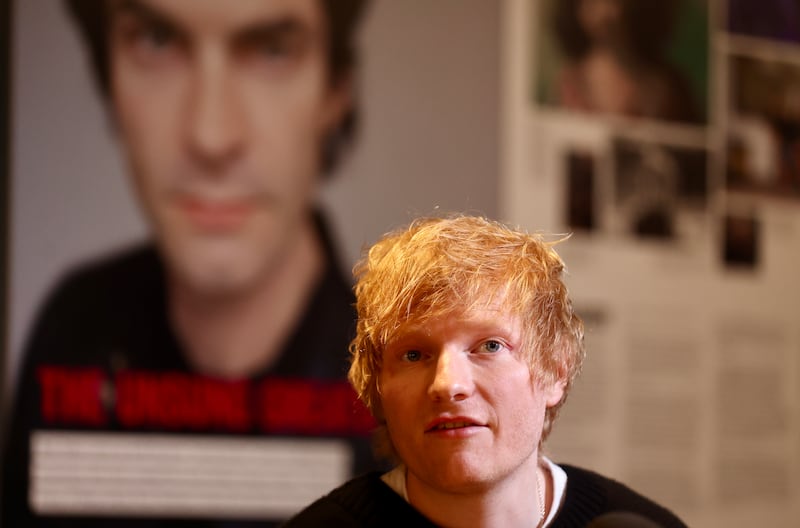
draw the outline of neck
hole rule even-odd
[[[502,481],[471,491],[455,493],[434,488],[414,478],[409,471],[407,475],[407,489],[409,501],[414,507],[438,525],[455,528],[466,527],[520,527],[529,528],[542,526],[548,511],[549,497],[552,496],[550,474],[538,463],[538,459],[534,454],[532,467],[524,467]],[[544,485],[541,495],[545,500],[543,505],[540,501],[539,485]]]
[[[188,360],[199,372],[223,378],[238,378],[250,376],[270,366],[278,359],[281,350],[302,315],[308,300],[323,270],[324,262],[323,251],[312,220],[308,219],[282,252],[279,260],[263,273],[262,279],[232,295],[210,299],[178,284],[170,284],[169,310],[170,317]]]

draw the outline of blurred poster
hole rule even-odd
[[[535,90],[535,99],[542,104],[573,111],[624,116],[684,123],[704,123],[707,119],[708,53],[708,3],[700,0],[651,0],[644,2],[633,0],[544,0],[539,2],[540,10],[535,15],[540,22]]]
[[[7,313],[8,253],[9,225],[9,182],[10,160],[9,156],[10,148],[10,103],[9,98],[10,58],[10,9],[9,2],[2,2],[0,6],[0,300],[3,315]],[[0,324],[0,355],[0,406],[5,406],[4,387],[5,374],[7,367],[6,355],[7,331],[7,319]]]
[[[752,192],[788,197],[800,197],[800,63],[777,60],[767,60],[753,57],[735,56],[730,59],[730,74],[731,114],[728,132],[726,173],[729,190]]]
[[[14,126],[13,209],[7,323],[10,333],[5,382],[18,387],[14,426],[1,429],[5,440],[3,513],[16,518],[0,525],[33,526],[79,515],[140,526],[129,518],[168,518],[185,527],[187,518],[208,518],[214,527],[234,518],[277,522],[347,478],[360,464],[370,465],[369,425],[357,432],[338,419],[334,407],[355,416],[345,375],[347,345],[353,324],[349,269],[363,246],[391,228],[429,211],[472,210],[493,216],[495,205],[497,78],[475,72],[495,71],[498,7],[492,3],[371,2],[359,55],[364,75],[347,71],[347,83],[323,82],[314,50],[328,49],[326,39],[355,28],[356,2],[192,2],[178,1],[116,2],[109,12],[104,1],[20,0],[14,2]],[[175,291],[192,282],[184,271],[211,262],[182,243],[149,243],[168,231],[182,239],[203,240],[216,256],[234,266],[254,264],[234,293],[195,288],[186,312],[210,317],[202,324],[174,322]],[[131,60],[113,63],[141,66],[133,72],[176,85],[113,84],[115,95],[128,88],[135,97],[98,100],[92,66],[102,81],[107,48],[84,45],[103,42],[109,27]],[[329,115],[341,128],[314,131],[328,118],[306,128],[303,119],[322,109],[315,97],[349,92],[339,102],[350,105],[349,88],[358,85],[359,139],[334,178],[331,159],[345,147],[356,116],[343,107]],[[248,75],[268,97],[246,98],[239,90],[205,90],[229,81],[233,71]],[[275,300],[274,310],[257,308],[249,318],[229,308],[246,297]],[[227,320],[243,326],[213,339],[187,337],[190,332],[217,329],[223,311]],[[233,128],[196,118],[210,108],[236,116]],[[339,35],[335,63],[349,65],[349,37]],[[213,46],[213,59],[229,66],[198,77]],[[277,115],[293,109],[288,99],[307,109],[282,122]],[[440,28],[458,18],[462,27],[451,25],[445,43]],[[415,32],[402,31],[401,19],[415,20]],[[255,295],[265,283],[275,285],[270,296]],[[231,366],[248,349],[253,360]],[[232,47],[227,42],[246,33],[246,41]],[[227,276],[222,265],[205,278]],[[249,53],[278,46],[280,54]],[[198,92],[214,96],[196,106]],[[298,233],[312,217],[313,231]],[[467,78],[473,90],[461,91]]]
[[[706,155],[705,150],[670,146],[653,142],[618,138],[613,144],[613,156],[615,167],[615,205],[622,230],[636,237],[671,240],[679,236],[678,217],[687,209],[703,209],[707,198]]]
[[[576,149],[568,152],[565,159],[566,185],[565,199],[566,224],[570,229],[578,231],[591,232],[598,228],[596,200],[597,161],[595,156],[591,151]]]
[[[507,82],[511,83],[506,175],[508,202],[501,214],[534,229],[551,226],[575,235],[563,245],[573,291],[587,321],[587,363],[550,442],[553,454],[608,473],[675,508],[694,527],[794,526],[800,512],[800,392],[800,334],[797,323],[800,291],[796,270],[800,252],[800,0],[510,0],[507,29],[512,32]]]
[[[800,42],[800,3],[796,0],[728,0],[728,29],[733,33],[790,42]]]
[[[756,216],[752,214],[746,215],[730,213],[723,218],[723,260],[726,266],[742,269],[753,269],[757,267],[759,259],[760,222]]]
[[[714,453],[713,468],[715,499],[727,506],[754,505],[768,501],[791,500],[794,476],[791,462],[796,455],[796,439],[798,404],[793,387],[796,344],[788,328],[776,321],[740,315],[722,318],[717,324],[718,332],[715,360],[714,423]]]

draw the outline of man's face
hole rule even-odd
[[[582,0],[579,4],[577,13],[578,19],[588,36],[595,44],[600,43],[605,43],[619,37],[614,34],[620,32],[620,25],[623,6],[621,0]]]
[[[403,327],[386,348],[379,378],[382,408],[391,440],[401,460],[407,465],[409,493],[414,489],[461,493],[482,490],[528,471],[535,471],[545,409],[557,403],[563,395],[563,385],[543,387],[533,381],[528,364],[521,354],[522,328],[519,319],[498,308],[489,306],[474,310],[464,316],[435,319],[423,325],[412,323]]]
[[[347,83],[331,84],[327,68],[327,21],[318,0],[238,0],[229,3],[216,0],[109,0],[111,23],[111,95],[122,142],[133,173],[136,189],[172,272],[181,283],[202,294],[226,294],[246,291],[275,266],[306,219],[314,198],[323,138],[339,121],[350,105]]]

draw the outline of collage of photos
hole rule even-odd
[[[602,321],[590,319],[585,338],[593,363],[587,363],[587,392],[605,398],[581,404],[602,417],[594,421],[578,416],[559,435],[573,437],[569,455],[616,475],[668,503],[690,519],[690,527],[794,526],[800,495],[798,465],[800,338],[797,322],[798,280],[794,280],[800,237],[800,0],[526,0],[526,19],[532,38],[524,41],[527,70],[518,108],[526,110],[519,131],[529,164],[513,168],[513,184],[539,199],[539,210],[528,213],[522,200],[511,203],[530,224],[550,222],[572,235],[573,282],[584,292],[582,302],[605,313]]]
[[[562,221],[565,228],[581,233],[666,242],[711,237],[716,241],[715,259],[723,269],[758,271],[761,265],[762,210],[773,200],[800,199],[800,3],[793,0],[542,0],[537,3],[533,77],[529,97],[550,121],[582,119],[605,128],[609,138],[603,151],[565,148],[559,184],[564,190]],[[749,206],[727,207],[731,199]]]
[[[731,92],[730,107],[731,112],[727,146],[726,180],[729,190],[800,199],[800,45],[798,45],[797,56],[793,62],[783,59],[767,59],[753,56],[731,55],[729,59],[730,85]]]
[[[593,150],[577,146],[566,148],[559,163],[564,175],[564,210],[562,218],[565,227],[572,231],[589,235],[603,233],[628,237],[643,241],[670,242],[684,242],[691,238],[708,208],[708,152],[706,148],[680,145],[622,134],[612,134]]]

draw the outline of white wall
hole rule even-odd
[[[493,215],[496,210],[499,27],[499,4],[482,0],[374,0],[363,29],[362,135],[355,150],[325,194],[348,267],[364,245],[376,239],[380,234],[418,214],[442,210],[467,209]],[[68,23],[59,0],[26,0],[15,2],[13,46],[13,95],[9,360],[7,374],[11,380],[18,367],[20,349],[28,327],[45,292],[68,265],[142,237],[146,231],[130,195],[124,168],[120,161],[102,107],[97,100],[76,34]]]

